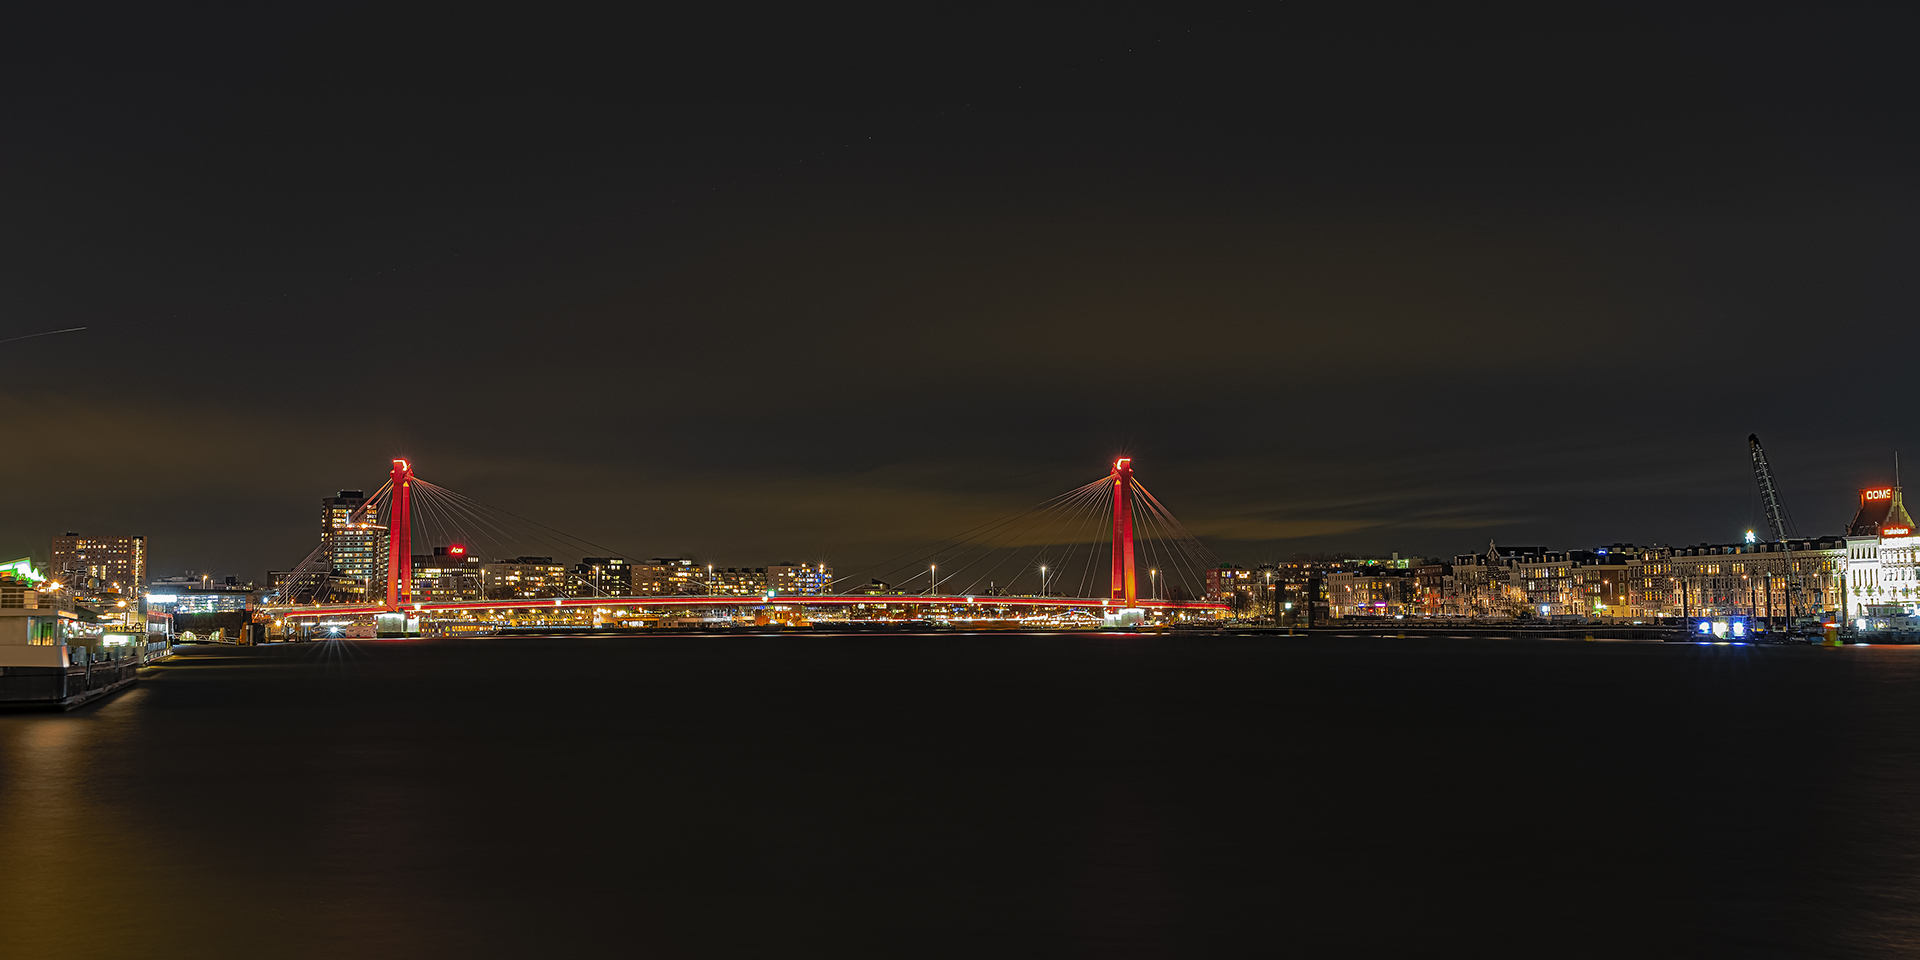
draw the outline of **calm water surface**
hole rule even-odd
[[[532,638],[192,649],[126,694],[71,714],[0,715],[0,954],[10,957],[987,957],[1417,956],[1443,950],[1501,956],[1910,956],[1920,949],[1920,648],[1761,648],[1545,641],[942,635],[931,637]]]

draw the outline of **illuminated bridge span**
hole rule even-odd
[[[921,619],[1063,624],[1159,623],[1219,617],[1228,606],[1200,599],[1213,557],[1134,476],[1130,459],[1119,459],[1105,477],[867,571],[903,581],[898,587],[877,577],[860,592],[838,590],[845,577],[820,593],[721,595],[712,583],[698,582],[701,593],[637,596],[606,593],[585,580],[569,585],[570,596],[490,598],[439,595],[415,577],[413,543],[416,529],[445,544],[436,552],[463,555],[471,542],[490,546],[504,558],[527,544],[551,554],[622,556],[616,552],[420,480],[407,460],[394,460],[388,481],[328,535],[386,541],[383,583],[348,577],[332,566],[331,544],[324,542],[285,578],[278,603],[262,609],[261,618],[301,631],[389,614],[409,632],[434,623],[457,628],[534,623],[631,624],[683,621],[696,612],[713,619],[792,623],[814,618],[872,620]],[[1031,577],[1038,589],[1013,596],[1011,583]]]

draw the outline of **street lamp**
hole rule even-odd
[[[1044,598],[1047,594],[1047,590],[1046,579],[1048,567],[1042,563],[1039,568],[1041,576],[1041,583],[1040,596]]]
[[[933,596],[937,595],[937,564],[929,563],[930,578],[929,595]]]
[[[1157,583],[1157,569],[1150,567],[1150,594],[1152,599],[1158,600]]]

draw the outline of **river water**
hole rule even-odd
[[[1920,649],[1742,647],[1562,641],[942,634],[927,636],[529,638],[191,649],[115,699],[71,713],[0,715],[0,954],[10,957],[1032,957],[1405,956],[1913,956],[1920,935]]]

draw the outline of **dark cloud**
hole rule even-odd
[[[341,6],[312,11],[80,9],[36,13],[4,29],[0,335],[86,323],[88,333],[1,346],[10,404],[60,448],[14,476],[0,553],[39,552],[60,528],[133,530],[153,537],[156,563],[254,575],[305,554],[319,495],[378,482],[386,458],[407,454],[434,481],[638,554],[693,552],[736,564],[823,555],[855,565],[1082,483],[1118,452],[1219,552],[1245,560],[1327,548],[1449,554],[1499,539],[1560,544],[1732,537],[1757,522],[1743,438],[1763,434],[1803,527],[1830,531],[1847,518],[1853,485],[1887,480],[1892,450],[1912,445],[1903,368],[1915,351],[1916,149],[1908,18],[1763,6],[1456,9],[1292,5],[1218,11],[710,10],[622,15]]]

